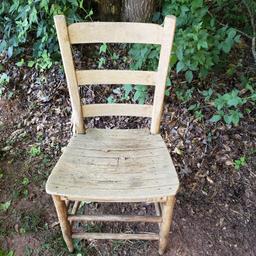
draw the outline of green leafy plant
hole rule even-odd
[[[202,0],[181,0],[165,0],[163,4],[162,17],[169,15],[175,15],[177,18],[177,25],[173,49],[173,53],[171,59],[171,66],[176,66],[176,73],[183,72],[187,81],[191,83],[196,73],[200,78],[204,78],[219,61],[221,53],[229,53],[232,47],[235,43],[240,41],[240,36],[237,34],[235,29],[227,26],[219,27],[216,24],[216,19],[210,15],[209,15],[207,3]],[[159,55],[159,48],[156,46],[148,46],[138,45],[134,44],[129,52],[129,53],[133,61],[132,67],[135,69],[139,69],[145,66],[156,69]]]
[[[32,146],[29,151],[29,155],[32,157],[35,157],[40,155],[41,154],[41,150],[40,146],[36,147],[38,146]]]
[[[22,184],[25,186],[27,186],[30,182],[28,178],[26,177],[24,177],[22,181]]]
[[[42,228],[43,226],[42,217],[40,212],[35,211],[33,212],[25,212],[21,213],[21,217],[20,218],[21,224],[20,233],[24,234],[28,232],[34,232],[38,230],[38,228]]]
[[[9,82],[10,81],[10,77],[5,73],[2,73],[0,76],[0,97],[1,97],[6,88],[6,86]]]
[[[42,51],[44,52],[39,52],[40,57],[34,60],[30,60],[28,63],[28,67],[32,67],[35,66],[35,68],[40,70],[41,71],[46,70],[44,69],[49,69],[52,65],[53,63],[49,53],[45,50]]]
[[[101,56],[98,61],[98,68],[99,68],[103,67],[106,63],[106,59],[105,55],[107,51],[107,47],[108,48],[106,43],[103,43],[100,47],[99,51],[99,55]],[[102,56],[100,55],[104,54],[104,56]]]
[[[115,61],[115,60],[119,59],[119,55],[118,55],[115,53],[111,51],[111,50],[106,43],[105,43],[101,44],[101,45],[99,49],[99,55],[101,56],[98,61],[98,68],[99,68],[103,67],[106,63],[106,59],[107,55],[108,54],[111,59]]]
[[[212,122],[217,122],[223,119],[225,123],[230,125],[231,124],[238,125],[239,122],[241,117],[243,117],[243,115],[241,111],[240,111],[238,107],[246,103],[246,100],[241,98],[238,94],[239,94],[239,90],[233,89],[230,93],[226,93],[223,95],[218,95],[218,96],[214,101],[214,105],[217,110],[217,114],[213,115],[211,119],[209,120]]]
[[[205,100],[205,101],[209,101],[211,98],[213,94],[213,91],[210,87],[208,90],[205,90],[200,93],[204,96]]]
[[[229,53],[234,43],[239,42],[240,38],[235,29],[227,26],[222,27],[218,27],[216,23],[216,19],[208,13],[209,8],[206,1],[200,0],[165,0],[163,8],[163,16],[170,15],[175,15],[177,18],[177,27],[176,31],[172,57],[171,61],[172,65],[176,64],[176,72],[185,72],[185,77],[188,82],[192,81],[195,73],[201,78],[206,77],[209,72],[219,61],[221,54]]]
[[[137,44],[133,44],[129,51],[129,55],[131,59],[130,69],[135,70],[156,70],[157,68],[159,56],[160,48],[159,46],[151,45]],[[124,85],[123,88],[125,92],[126,97],[125,98],[129,97],[131,93],[135,93],[133,95],[133,101],[137,101],[141,104],[143,104],[147,98],[148,96],[148,89],[146,86],[140,85],[135,85],[134,87],[131,85]]]
[[[188,102],[192,97],[193,96],[193,92],[195,88],[193,87],[189,89],[184,87],[177,87],[174,92],[178,99],[184,103]]]
[[[7,251],[3,251],[0,247],[0,256],[14,256],[15,255],[13,250],[9,251],[5,252]]]
[[[200,103],[196,103],[191,105],[190,105],[188,109],[190,111],[192,111],[196,119],[200,121],[202,120],[204,116],[202,112]]]
[[[219,63],[220,59],[220,56],[229,53],[234,44],[240,41],[240,37],[237,33],[235,29],[227,26],[218,26],[215,17],[209,14],[209,8],[207,3],[202,0],[164,0],[163,5],[162,12],[154,16],[159,18],[154,21],[161,22],[166,15],[175,15],[177,18],[177,25],[174,42],[172,55],[170,61],[170,66],[175,67],[176,73],[183,73],[187,82],[191,83],[195,77],[199,77],[201,79],[205,78],[215,65]],[[143,69],[144,70],[157,70],[160,46],[152,45],[147,45],[135,44],[130,47],[129,54],[132,60],[130,67],[135,70]],[[135,87],[135,92],[134,96],[140,95],[139,98],[142,102],[146,98],[147,92],[140,90],[138,93]],[[169,79],[167,85],[171,85],[171,81]],[[130,92],[130,88],[128,88],[128,95]],[[182,98],[181,93],[178,97]],[[127,91],[127,86],[124,90]],[[168,96],[168,89],[166,94]]]
[[[11,205],[11,200],[9,201],[7,201],[3,203],[0,203],[0,212],[3,211],[4,212],[8,210]]]
[[[247,157],[243,156],[238,159],[234,160],[234,166],[236,170],[242,169],[240,168],[243,167],[247,164],[246,162],[246,158]]]
[[[34,65],[41,70],[51,67],[52,63],[51,58],[59,58],[56,32],[54,26],[53,15],[63,14],[67,17],[67,21],[70,22],[80,21],[82,16],[85,19],[90,18],[93,13],[92,11],[88,12],[83,8],[83,0],[72,0],[68,1],[64,0],[47,0],[37,1],[15,0],[11,1],[7,0],[2,0],[0,8],[0,27],[3,28],[2,38],[0,41],[0,53],[4,52],[10,57],[24,52],[26,43],[31,43],[31,49],[33,49],[32,55],[30,58],[34,63],[29,62],[32,67]]]

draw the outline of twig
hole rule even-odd
[[[236,28],[232,27],[233,29],[234,29],[241,34],[251,40],[253,39],[253,37],[242,31]],[[222,22],[216,19],[217,23],[220,25],[225,27],[226,26],[231,27],[228,23],[226,24],[225,24]],[[214,15],[208,10],[209,15],[212,17],[214,17]]]
[[[233,27],[237,32],[246,37],[252,41],[252,48],[251,46],[252,54],[256,65],[256,28],[254,20],[254,17],[249,7],[245,1],[246,0],[242,0],[243,3],[246,7],[250,17],[251,24],[253,31],[253,36],[251,36],[244,32],[238,29]],[[229,26],[229,24],[225,24],[221,22],[216,19],[217,23],[221,25],[222,26]],[[209,15],[213,17],[215,16],[208,10]]]
[[[256,28],[254,18],[254,16],[251,10],[249,5],[248,4],[245,0],[242,0],[242,2],[246,8],[250,17],[251,24],[253,32],[252,41],[252,52],[254,59],[256,65]]]
[[[58,222],[60,221],[55,221],[57,222],[53,222],[51,225],[51,228],[53,228],[61,223]]]

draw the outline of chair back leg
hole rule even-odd
[[[65,201],[61,200],[60,196],[52,195],[52,196],[56,210],[60,225],[64,240],[68,248],[69,252],[73,252],[74,251],[73,242],[72,244],[71,229],[70,223],[68,220],[68,216],[67,209]]]

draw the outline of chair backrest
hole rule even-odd
[[[65,72],[72,106],[72,121],[74,125],[76,133],[84,133],[84,127],[83,118],[95,116],[110,116],[114,115],[125,116],[133,116],[152,117],[150,133],[155,134],[159,132],[161,116],[162,115],[163,103],[170,56],[175,28],[175,16],[166,16],[163,26],[155,24],[139,23],[111,22],[92,22],[74,23],[67,26],[64,15],[56,15],[54,19]],[[75,70],[71,49],[71,44],[83,44],[86,43],[132,43],[155,44],[161,45],[159,62],[157,71],[108,70]],[[135,104],[97,104],[81,105],[79,90],[79,86],[88,84],[138,84],[151,86],[155,86],[153,105]]]

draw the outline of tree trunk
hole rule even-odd
[[[123,21],[134,22],[149,22],[153,14],[155,7],[155,0],[123,0],[122,7],[122,19]]]
[[[119,0],[93,0],[92,3],[93,10],[95,10],[97,20],[104,21],[120,21],[121,17],[121,1]]]

